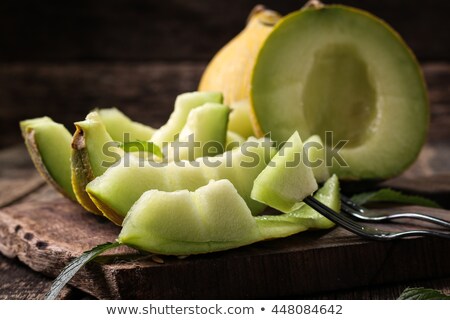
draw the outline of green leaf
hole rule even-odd
[[[140,151],[145,152],[149,152],[157,156],[162,158],[163,154],[161,150],[157,145],[153,143],[148,141],[136,140],[137,141],[123,142],[125,143],[119,142],[117,142],[119,147],[123,149],[126,152]]]
[[[434,201],[421,196],[411,195],[406,195],[398,191],[387,188],[385,189],[381,189],[377,191],[358,194],[353,196],[351,200],[360,205],[368,203],[377,202],[390,202],[406,204],[417,205],[429,207],[440,208],[439,204]]]
[[[406,288],[401,294],[398,298],[398,300],[450,300],[450,296],[442,293],[442,292],[433,289],[429,289],[420,287],[421,288]]]
[[[63,288],[83,266],[96,257],[100,254],[107,250],[112,249],[121,245],[117,242],[112,243],[108,241],[107,243],[101,244],[83,253],[78,257],[71,261],[61,272],[58,276],[53,282],[49,291],[45,296],[44,299],[48,300],[52,300],[56,299],[58,295]]]

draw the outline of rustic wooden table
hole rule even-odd
[[[401,176],[381,184],[395,187],[403,190],[426,195],[438,201],[447,210],[450,206],[450,64],[442,63],[427,63],[423,67],[429,88],[431,105],[431,122],[428,140],[418,161],[406,172]],[[204,63],[191,63],[180,64],[160,63],[149,63],[114,66],[101,64],[77,65],[67,65],[58,67],[37,65],[13,65],[0,71],[0,78],[6,78],[12,74],[20,82],[21,76],[34,72],[36,78],[45,77],[57,82],[59,77],[78,79],[84,79],[79,84],[89,91],[89,82],[100,72],[108,74],[111,79],[118,77],[125,81],[134,80],[137,90],[146,91],[148,87],[154,88],[165,87],[164,95],[171,91],[166,88],[173,88],[171,95],[175,95],[177,90],[192,90],[192,85],[198,78],[204,67]],[[356,282],[354,287],[344,289],[342,286],[332,287],[295,296],[295,298],[308,299],[395,299],[407,286],[425,286],[450,292],[450,273],[443,270],[443,266],[450,262],[447,252],[434,252],[432,256],[423,255],[415,258],[422,261],[421,268],[428,272],[418,273],[407,281],[400,276],[398,281],[388,277],[385,283],[371,280]],[[34,169],[21,144],[0,150],[0,211],[7,213],[9,208],[31,203],[35,204],[45,198],[46,201],[60,201],[59,196],[48,188]],[[49,287],[52,279],[39,272],[34,271],[21,261],[27,261],[26,257],[12,258],[16,253],[10,251],[9,258],[0,254],[0,299],[40,299]],[[148,122],[160,125],[170,110],[148,106]],[[90,299],[92,296],[69,285],[60,296],[64,299]],[[0,246],[6,253],[13,246],[0,236]],[[395,273],[406,272],[410,266],[397,263]],[[46,250],[47,243],[34,243],[38,249]],[[32,242],[32,235],[24,233],[22,240]],[[355,185],[346,185],[347,190],[355,189]],[[116,95],[130,94],[122,91]],[[368,188],[358,184],[358,188]],[[157,89],[153,94],[158,95]]]

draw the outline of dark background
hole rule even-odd
[[[255,4],[261,3],[284,14],[300,8],[305,2],[296,0],[282,1],[268,0],[264,1],[238,0],[217,1],[205,0],[167,0],[163,1],[121,0],[50,1],[2,0],[0,4],[0,148],[20,142],[18,123],[22,119],[46,115],[73,128],[71,123],[82,119],[89,110],[97,106],[106,107],[117,106],[133,118],[157,127],[164,123],[171,110],[174,99],[178,93],[195,90],[204,68],[215,52],[243,28],[248,14]],[[448,62],[450,58],[450,0],[419,1],[379,0],[361,1],[339,1],[343,3],[368,10],[389,23],[401,34],[423,64]]]

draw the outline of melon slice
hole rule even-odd
[[[386,178],[399,174],[415,160],[425,140],[429,115],[427,93],[419,66],[413,54],[397,33],[382,21],[367,12],[341,5],[331,5],[318,8],[307,8],[286,16],[278,23],[261,48],[252,75],[251,97],[252,109],[256,119],[254,131],[266,133],[271,132],[271,138],[278,142],[284,141],[297,129],[303,139],[315,134],[319,135],[331,151],[328,166],[343,179],[377,179]],[[333,134],[327,137],[327,131]],[[339,150],[345,140],[345,145]],[[334,154],[339,151],[339,157]]]
[[[211,252],[229,249],[245,245],[262,240],[257,224],[245,202],[237,192],[232,183],[227,180],[220,180],[201,187],[192,193],[186,190],[170,192],[152,190],[145,192],[131,209],[124,221],[122,230],[118,238],[119,242],[135,247],[141,250],[155,253],[177,255],[187,255]]]
[[[72,142],[71,168],[72,174],[72,185],[78,202],[88,211],[97,214],[102,214],[101,212],[92,201],[86,192],[86,185],[96,177],[102,175],[106,169],[122,158],[124,154],[123,150],[117,146],[107,131],[97,112],[91,112],[86,118],[86,120],[75,123],[76,129]]]
[[[117,161],[123,153],[120,149],[112,147],[113,140],[124,142],[125,134],[128,141],[143,140],[150,139],[154,129],[131,120],[116,108],[100,109],[88,115],[85,121],[77,122],[76,126],[78,129],[75,135],[74,146],[77,151],[73,154],[74,160],[71,164],[73,136],[63,125],[54,122],[49,116],[21,121],[20,125],[25,142],[34,163],[38,170],[45,178],[51,184],[60,192],[72,200],[76,199],[71,180],[72,171],[78,173],[74,176],[75,182],[75,187],[79,195],[79,200],[84,198],[84,202],[90,202],[89,198],[82,197],[86,193],[82,191],[84,185],[94,177],[104,172],[107,166],[103,168],[99,165],[104,160]],[[103,146],[107,146],[107,151],[115,153],[115,158],[105,157]],[[98,212],[91,204],[86,206],[88,210]],[[83,149],[83,156],[79,151]],[[111,145],[112,149],[107,145]]]
[[[63,125],[55,122],[46,116],[41,118],[31,119],[20,122],[21,131],[28,151],[34,164],[38,171],[44,178],[48,182],[59,192],[70,199],[75,200],[75,196],[71,182],[71,168],[70,164],[72,135]]]
[[[265,215],[253,217],[248,207],[231,182],[227,180],[218,180],[201,187],[194,191],[183,190],[168,192],[157,190],[149,190],[142,195],[130,210],[123,223],[123,227],[118,238],[118,242],[149,252],[168,255],[191,255],[226,250],[250,244],[256,242],[275,238],[286,237],[311,228],[331,228],[333,224],[305,205],[297,211],[280,215]],[[339,184],[337,178],[333,175],[317,193],[315,197],[335,210],[339,210]]]
[[[138,140],[145,141],[149,140],[152,136],[156,129],[150,127],[140,123],[133,121],[122,112],[116,108],[103,108],[94,110],[97,112],[107,131],[113,140],[122,142],[127,141],[136,141]]]

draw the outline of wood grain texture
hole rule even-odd
[[[82,211],[81,219],[86,218],[82,232],[80,228],[79,214],[82,210],[79,206],[68,200],[61,198],[58,194],[58,198],[50,202],[41,200],[37,202],[28,202],[17,205],[23,208],[17,215],[8,213],[10,209],[5,209],[7,213],[1,217],[0,238],[0,252],[7,257],[12,258],[16,257],[34,270],[46,275],[56,276],[55,271],[60,270],[72,259],[96,244],[114,240],[118,233],[118,228],[104,220]],[[82,285],[93,281],[92,275],[87,277],[87,272],[80,272],[76,277]],[[33,217],[34,208],[40,208],[41,215]],[[67,238],[63,243],[55,243],[56,238]],[[101,279],[98,279],[97,286],[103,289]],[[68,223],[63,223],[60,219],[64,219]]]
[[[85,0],[57,2],[49,0],[34,1],[30,0],[3,0],[0,5],[0,61],[52,61],[107,60],[112,61],[187,60],[208,61],[214,53],[243,28],[248,14],[255,5],[260,3],[286,14],[302,7],[306,1],[246,0],[213,1],[207,0],[168,0],[164,1],[150,0],[99,0],[93,1]],[[369,11],[391,24],[403,37],[421,59],[448,59],[450,52],[446,31],[450,29],[447,14],[450,8],[449,2],[445,0],[434,0],[429,5],[417,0],[404,1],[398,0],[340,0],[339,3],[355,6]],[[328,4],[334,1],[323,1]]]
[[[45,115],[52,117],[55,121],[64,123],[70,131],[74,130],[73,122],[82,120],[90,110],[96,107],[118,107],[129,116],[142,122],[157,127],[165,123],[172,109],[177,94],[196,90],[201,74],[205,65],[201,63],[164,63],[134,64],[76,63],[74,64],[0,64],[0,100],[2,104],[0,111],[0,146],[6,146],[13,145],[21,141],[19,126],[19,121]]]
[[[0,254],[0,300],[9,299],[7,300],[42,299],[51,286],[52,279],[31,270],[25,265],[15,260],[9,259]],[[81,296],[78,291],[66,286],[60,294],[59,299],[72,299]]]
[[[34,192],[44,184],[44,180],[39,175],[30,160],[23,145],[19,145],[2,151],[0,154],[0,207],[2,207],[12,203]]]

